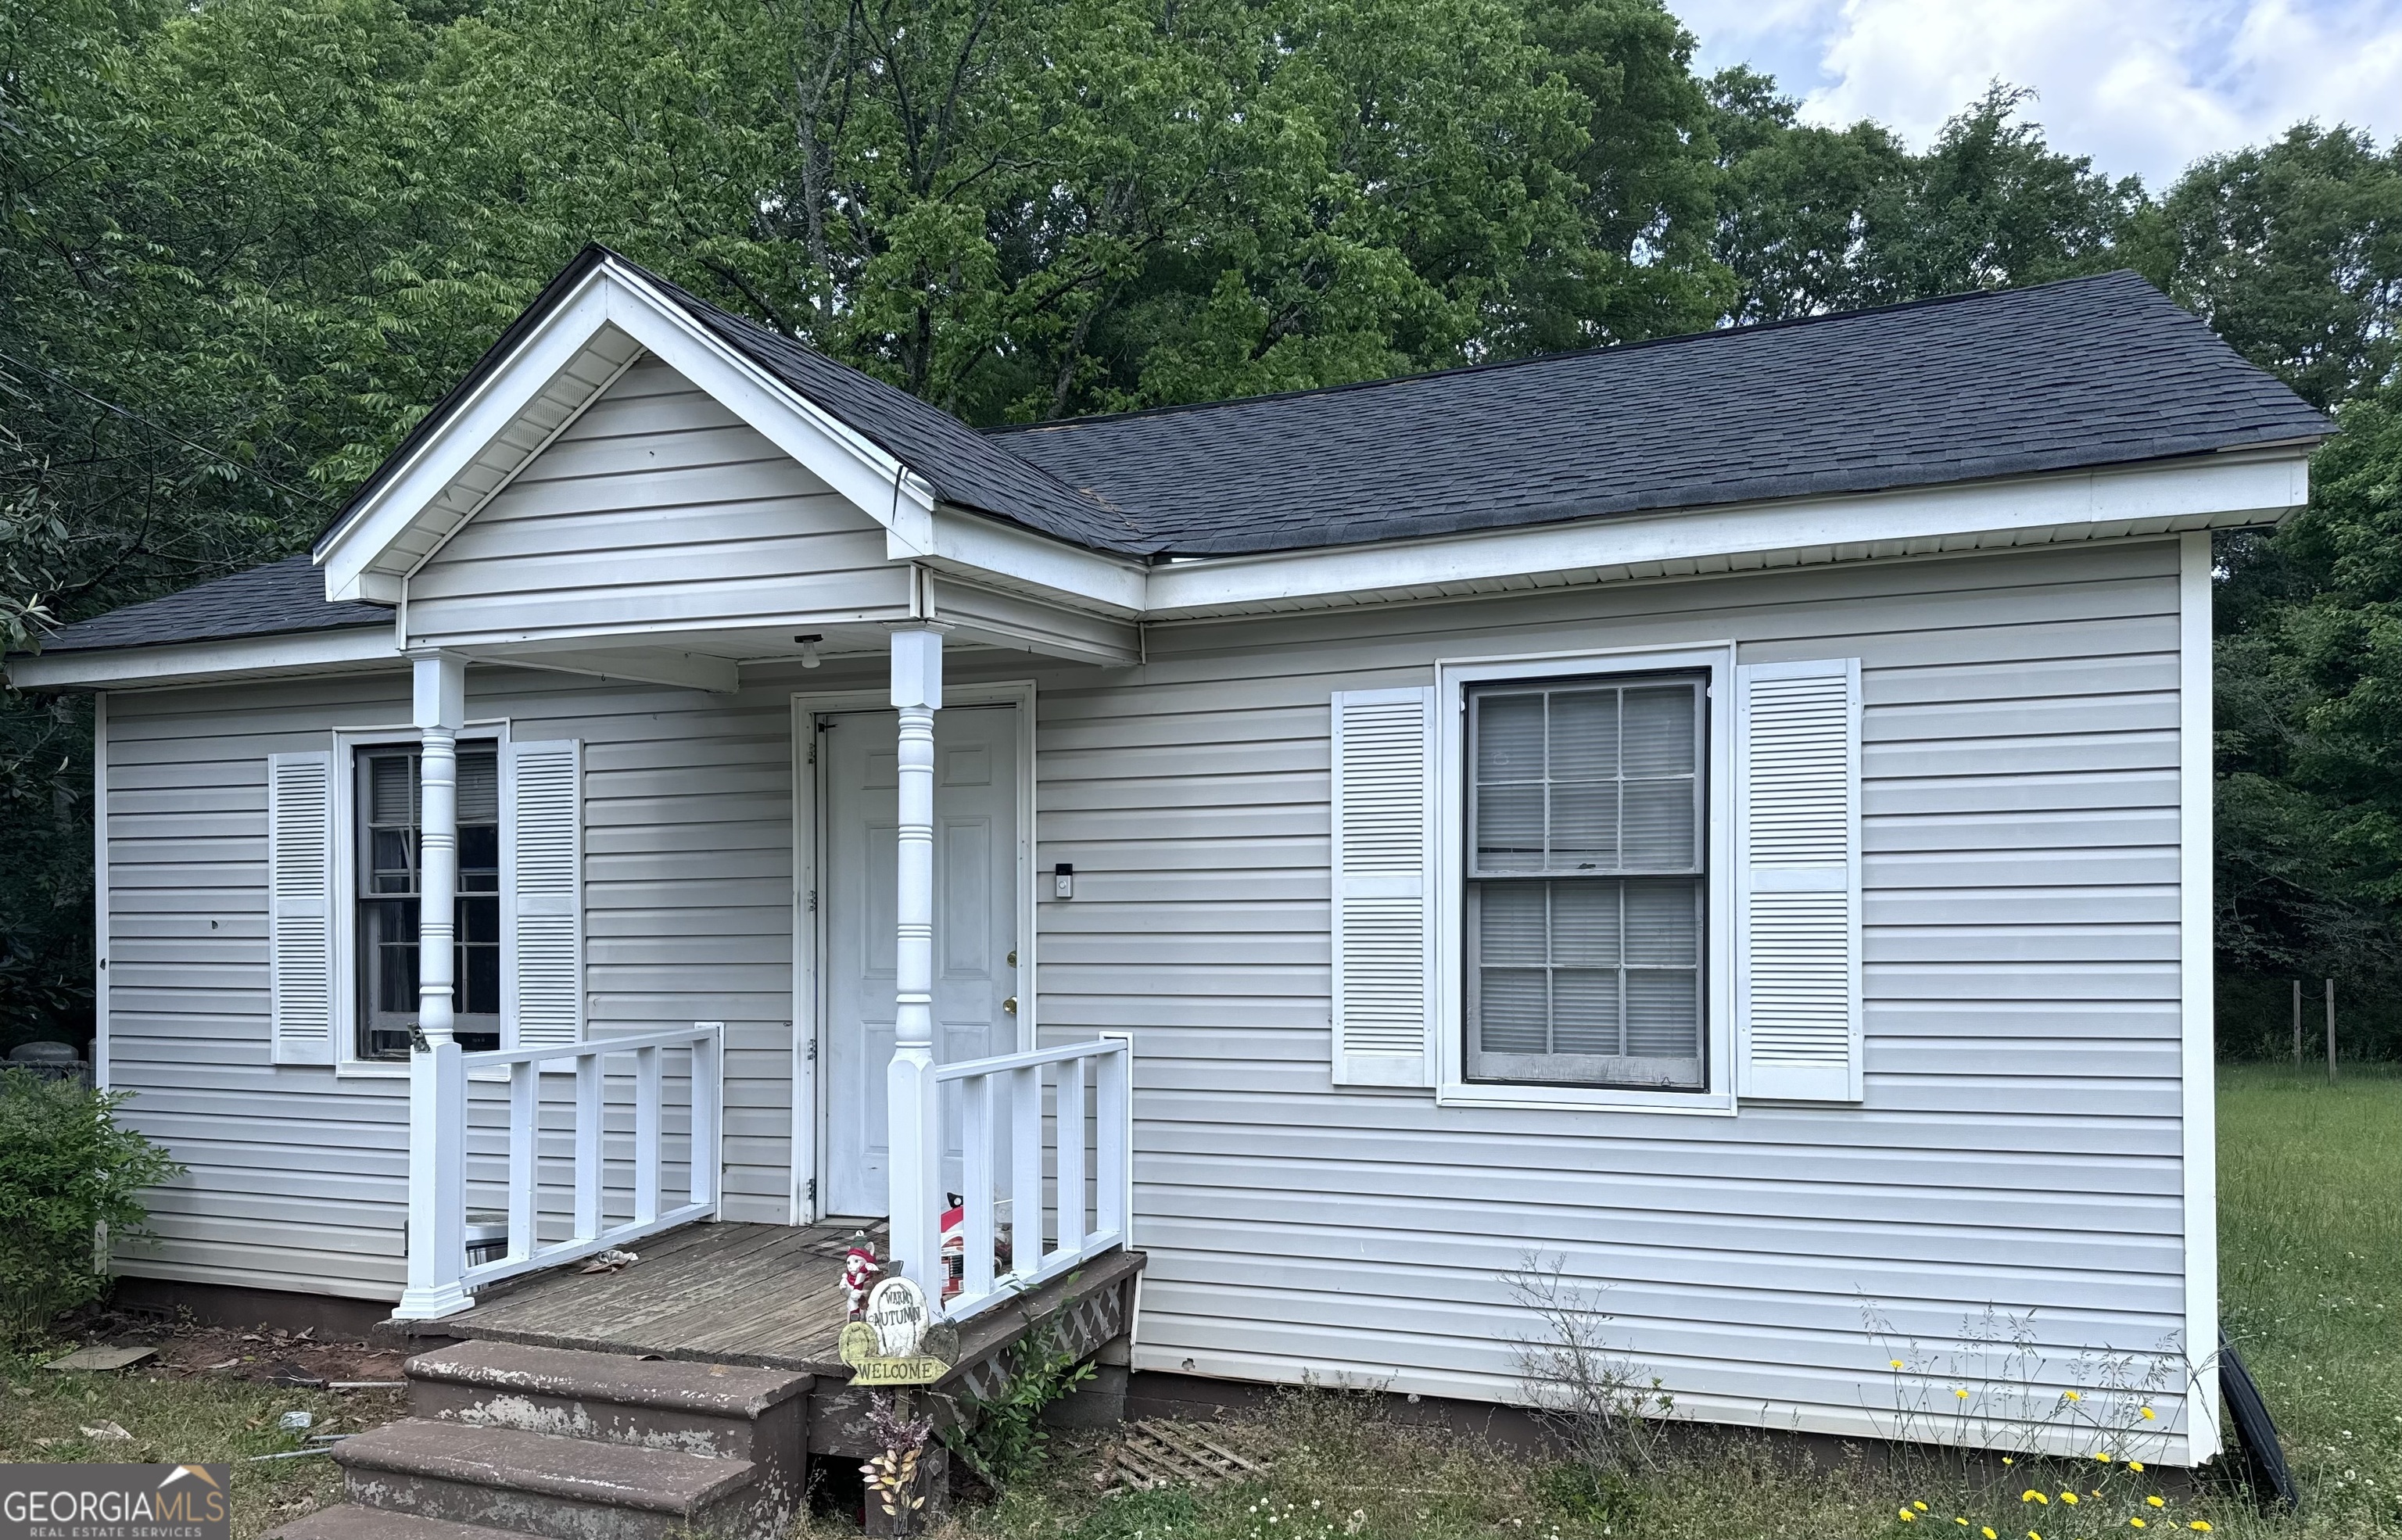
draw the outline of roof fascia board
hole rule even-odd
[[[389,626],[357,626],[330,630],[237,638],[183,643],[34,654],[7,660],[9,683],[21,690],[106,688],[126,689],[204,681],[228,676],[308,675],[405,661]]]
[[[1273,609],[1331,596],[1422,592],[1430,587],[1604,568],[1633,569],[1832,548],[1865,548],[1934,540],[1985,543],[2007,535],[2014,544],[2093,537],[2111,527],[2140,521],[2191,521],[2195,527],[2273,521],[2308,502],[2308,454],[2299,448],[2266,454],[2208,456],[2147,465],[1883,493],[1802,499],[1495,530],[1407,542],[1167,563],[1149,571],[1144,612],[1148,620]]]
[[[320,543],[314,558],[325,573],[328,601],[361,599],[392,602],[398,598],[399,572],[375,572],[378,562],[393,544],[577,354],[607,322],[605,269],[596,268],[481,383],[474,394],[453,410],[450,420],[419,445],[407,462],[384,481],[347,522]]]
[[[932,510],[925,549],[915,549],[896,533],[888,533],[887,555],[892,560],[918,559],[935,571],[971,578],[996,578],[1050,595],[1075,606],[1128,617],[1140,613],[1146,595],[1147,568],[1141,563],[1083,547],[945,503]]]

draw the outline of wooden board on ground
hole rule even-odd
[[[80,1349],[45,1364],[47,1369],[62,1372],[108,1372],[121,1369],[154,1356],[156,1350],[151,1347],[90,1346]]]
[[[1162,1420],[1131,1423],[1107,1446],[1096,1483],[1105,1492],[1150,1491],[1169,1488],[1189,1488],[1206,1492],[1226,1481],[1262,1474],[1262,1466],[1231,1448],[1212,1431],[1198,1424]]]

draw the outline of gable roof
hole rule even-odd
[[[257,567],[62,627],[43,640],[44,653],[96,650],[313,631],[363,626],[393,626],[393,611],[369,603],[328,603],[324,578],[305,554]]]
[[[618,264],[752,364],[875,444],[948,502],[1092,550],[1147,558],[1292,551],[1800,496],[1869,492],[2312,442],[2332,431],[2329,421],[2132,271],[1307,392],[983,432],[891,386],[686,292],[597,245],[573,261],[354,494],[318,541],[319,551],[561,300],[600,263]],[[389,623],[381,605],[326,602],[322,574],[298,557],[61,629],[46,651],[113,648]]]
[[[1151,536],[1154,552],[1187,555],[1271,552],[1794,496],[1860,492],[2097,466],[2312,439],[2332,431],[2328,420],[2133,272],[2126,272],[1327,390],[1001,431],[997,441],[1121,509]]]

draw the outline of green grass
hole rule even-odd
[[[143,1374],[62,1374],[40,1367],[54,1352],[30,1355],[0,1354],[7,1392],[0,1396],[0,1462],[69,1461],[230,1463],[235,1533],[244,1537],[258,1535],[311,1509],[340,1501],[340,1472],[329,1458],[319,1456],[249,1464],[246,1457],[304,1447],[304,1436],[278,1431],[278,1415],[286,1410],[310,1410],[317,1432],[351,1431],[401,1415],[400,1396],[382,1393],[317,1394],[203,1375],[155,1379]],[[112,1422],[132,1437],[126,1440],[88,1437],[81,1430]]]
[[[2317,1072],[2248,1066],[2222,1067],[2219,1103],[2222,1299],[2225,1325],[2259,1383],[2307,1491],[2311,1533],[2402,1534],[2402,1076],[2348,1066],[2333,1087]]]

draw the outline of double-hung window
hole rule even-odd
[[[363,747],[356,750],[356,910],[359,1000],[357,1053],[363,1059],[405,1060],[418,1018],[418,917],[421,851],[421,754],[414,745]],[[501,1013],[500,817],[497,749],[490,741],[460,743],[457,766],[459,878],[454,912],[455,1029],[462,1046],[472,1051],[500,1047]]]
[[[1467,695],[1466,1071],[1468,1080],[1697,1091],[1708,1086],[1706,1011],[1706,677],[1679,673],[1473,685]]]

